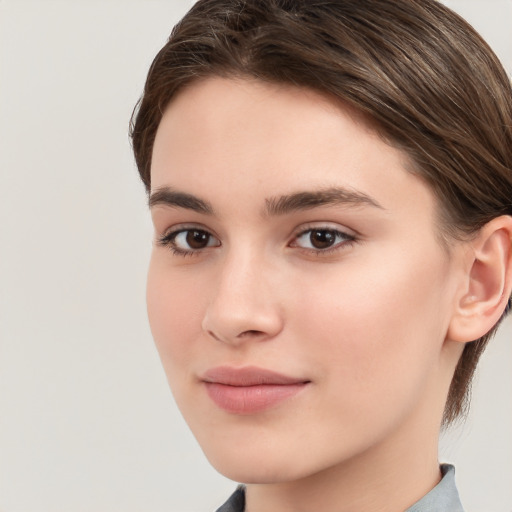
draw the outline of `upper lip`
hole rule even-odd
[[[202,376],[201,380],[208,383],[215,383],[233,386],[279,385],[290,385],[310,382],[306,379],[298,378],[285,375],[266,369],[253,366],[238,367],[222,366],[208,369]]]

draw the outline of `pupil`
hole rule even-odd
[[[318,230],[312,232],[310,236],[310,240],[313,246],[318,249],[324,249],[330,247],[335,241],[335,235],[333,232],[324,230]]]
[[[187,233],[186,238],[187,243],[191,248],[195,249],[199,249],[203,248],[207,246],[209,240],[209,236],[207,232],[196,230],[192,230]]]

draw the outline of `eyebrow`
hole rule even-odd
[[[373,197],[359,191],[350,189],[335,187],[313,191],[305,191],[266,199],[266,214],[272,216],[282,215],[296,211],[311,209],[322,206],[370,206],[385,210]]]
[[[161,187],[151,194],[148,202],[149,208],[162,205],[177,208],[182,208],[208,215],[214,215],[214,210],[212,206],[209,202],[187,193],[178,191],[168,187]]]
[[[302,191],[287,195],[276,196],[265,200],[265,206],[264,215],[273,216],[279,216],[298,211],[311,209],[322,206],[371,206],[380,209],[384,209],[374,198],[360,191],[337,187],[333,187],[314,191]],[[176,190],[170,187],[161,187],[151,194],[148,202],[150,208],[161,205],[171,207],[185,209],[208,215],[214,215],[214,208],[209,202],[187,193]]]

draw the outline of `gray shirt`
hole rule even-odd
[[[460,500],[455,483],[455,470],[453,466],[448,464],[443,464],[441,467],[442,478],[438,485],[420,500],[406,510],[405,512],[464,512]],[[219,508],[216,512],[244,512],[245,506],[245,491],[243,486],[239,486],[226,503]]]

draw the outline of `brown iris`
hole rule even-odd
[[[186,236],[186,242],[191,249],[201,249],[207,247],[210,239],[210,234],[205,231],[199,230],[188,230]]]
[[[336,239],[336,234],[334,231],[324,230],[312,230],[310,234],[310,241],[312,246],[317,249],[324,249],[330,247],[335,243]]]

